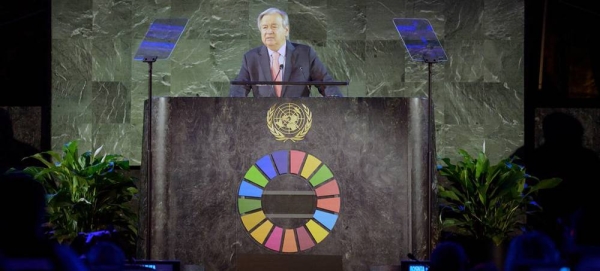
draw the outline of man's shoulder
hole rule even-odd
[[[312,50],[312,47],[308,45],[299,43],[290,42],[291,45],[293,46],[294,50],[298,50],[307,51]]]
[[[256,55],[260,53],[263,49],[264,45],[262,45],[257,47],[256,47],[249,50],[244,54],[246,55]]]
[[[293,52],[297,54],[300,53],[300,54],[305,53],[310,53],[315,50],[309,45],[306,45],[306,44],[290,42],[288,45],[291,45],[292,49],[293,47]]]

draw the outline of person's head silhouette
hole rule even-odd
[[[600,221],[598,221],[597,212],[598,208],[597,204],[593,205],[581,206],[571,217],[570,238],[571,238],[570,243],[579,253],[585,253],[589,252],[600,253],[600,233],[598,230],[600,227]]]
[[[560,252],[551,238],[542,232],[533,231],[531,232],[526,232],[513,238],[510,243],[505,260],[505,271],[523,270],[519,268],[529,266],[559,264],[561,260]]]
[[[126,258],[124,253],[122,249],[112,242],[102,241],[97,243],[91,247],[89,252],[85,254],[88,265],[92,271],[113,271],[124,270],[126,262]]]
[[[432,252],[430,259],[430,271],[462,271],[467,269],[468,261],[465,250],[460,244],[450,241],[445,241],[440,243],[436,246]]]
[[[0,175],[0,213],[4,219],[0,225],[0,250],[9,266],[14,266],[18,270],[87,270],[80,259],[67,247],[51,241],[44,236],[43,224],[46,219],[46,192],[42,184],[29,175],[19,171],[9,171]]]
[[[548,115],[543,119],[542,126],[545,144],[565,146],[581,145],[584,132],[584,129],[581,123],[574,117],[568,114],[560,112],[555,112]]]

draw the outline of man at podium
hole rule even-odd
[[[330,82],[334,81],[328,73],[326,68],[315,52],[310,46],[289,42],[289,19],[287,13],[276,8],[269,8],[261,13],[257,19],[262,41],[264,45],[250,50],[244,55],[240,71],[235,81],[302,82],[310,81],[317,82]],[[245,97],[252,91],[253,97],[308,97],[310,93],[310,85],[279,85],[264,84],[260,85],[230,85],[230,97]],[[342,95],[337,86],[320,86],[316,87],[322,96],[332,96],[341,97]]]

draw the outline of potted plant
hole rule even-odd
[[[479,244],[490,243],[498,247],[526,228],[526,216],[540,211],[542,207],[535,202],[534,197],[536,191],[556,187],[562,180],[555,178],[542,180],[527,174],[525,168],[513,162],[513,158],[505,158],[495,164],[491,164],[484,150],[474,157],[464,150],[458,150],[463,159],[454,165],[449,158],[442,158],[443,165],[438,165],[438,172],[443,177],[438,186],[437,196],[441,205],[439,216],[440,230],[477,241]]]
[[[49,233],[51,238],[55,239],[60,243],[70,244],[77,237],[83,234],[91,234],[99,232],[105,232],[111,235],[111,240],[120,245],[128,256],[132,256],[135,250],[137,235],[137,212],[133,211],[132,201],[139,191],[134,183],[135,178],[124,174],[129,168],[129,161],[120,155],[112,154],[100,155],[102,146],[93,152],[89,151],[79,155],[77,141],[71,141],[64,145],[62,155],[53,151],[39,153],[29,157],[40,161],[45,166],[34,166],[26,167],[23,171],[31,175],[43,184],[48,194],[47,198]]]

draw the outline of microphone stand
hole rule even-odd
[[[283,70],[284,66],[285,65],[281,64],[279,65],[279,69],[275,77],[274,79],[273,77],[273,80],[277,80],[278,77],[282,70]],[[276,92],[274,88],[274,85],[271,85],[271,87],[275,94],[275,97],[278,97]],[[283,89],[282,89],[280,94],[283,94]]]
[[[427,171],[427,185],[429,186],[426,191],[428,192],[426,209],[428,220],[427,231],[427,254],[430,255],[432,251],[432,211],[433,163],[435,163],[432,144],[436,144],[433,140],[432,132],[435,132],[435,125],[432,126],[433,113],[432,110],[432,95],[431,91],[432,85],[432,64],[435,63],[448,60],[446,55],[435,33],[431,24],[427,19],[417,18],[394,18],[393,22],[409,54],[414,61],[423,62],[427,63],[428,67],[427,114]]]
[[[146,196],[147,198],[147,217],[146,256],[147,259],[151,259],[151,241],[152,233],[151,235],[152,217],[151,207],[152,203],[152,185],[153,181],[152,174],[152,109],[152,69],[153,63],[157,60],[157,56],[151,56],[149,57],[144,57],[143,62],[148,63],[148,102],[147,117],[148,117],[146,150],[147,156],[146,174],[147,182]]]
[[[429,220],[427,232],[427,239],[431,243],[432,231],[432,196],[433,174],[432,161],[433,157],[432,142],[432,132],[436,130],[432,128],[432,121],[433,116],[432,107],[432,91],[431,93],[432,85],[432,68],[433,64],[438,62],[436,57],[432,55],[432,51],[427,51],[423,57],[424,61],[428,66],[428,86],[427,113],[428,117],[427,122],[427,172],[428,190],[427,213],[428,220]],[[431,255],[432,249],[430,244],[428,244],[428,255]]]
[[[305,81],[307,81],[307,79],[305,73],[303,72],[303,68],[304,67],[300,66],[300,69],[304,78]],[[310,85],[307,84],[306,87],[309,93],[309,97],[311,93],[311,89]]]

